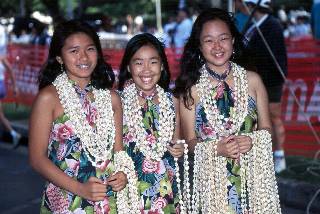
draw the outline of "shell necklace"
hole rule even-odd
[[[93,165],[96,166],[99,162],[111,159],[115,135],[114,117],[112,108],[111,95],[109,90],[93,89],[93,94],[95,99],[95,103],[98,111],[95,127],[90,126],[87,120],[79,98],[66,73],[62,73],[57,77],[53,83],[59,96],[60,102],[64,109],[65,113],[69,118],[76,135],[80,138],[85,152]]]
[[[174,131],[175,123],[175,113],[172,107],[172,102],[169,98],[165,92],[160,86],[156,85],[156,93],[158,97],[159,101],[159,113],[158,136],[154,142],[150,142],[147,137],[147,133],[144,126],[142,113],[140,104],[139,103],[139,99],[138,91],[134,83],[125,88],[123,92],[124,117],[126,121],[129,131],[132,135],[135,140],[136,144],[139,149],[147,159],[151,159],[153,160],[160,161],[164,154],[167,150],[166,145],[172,140]]]
[[[210,75],[207,70],[205,64],[200,70],[201,75],[199,81],[196,85],[197,91],[200,98],[200,102],[202,103],[210,125],[215,129],[218,138],[229,135],[238,133],[239,130],[247,114],[248,110],[247,108],[248,104],[248,90],[247,75],[245,69],[238,65],[234,63],[230,62],[230,64],[232,71],[234,83],[234,107],[230,109],[230,117],[226,118],[220,112],[217,106],[214,96],[208,96],[208,91],[212,91],[214,87],[209,79]]]

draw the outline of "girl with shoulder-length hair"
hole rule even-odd
[[[56,78],[60,74],[64,71],[64,64],[59,63],[56,59],[57,57],[61,56],[62,49],[65,44],[65,40],[71,35],[78,33],[83,33],[87,35],[91,38],[93,43],[96,48],[97,56],[97,65],[94,69],[92,75],[91,84],[98,89],[103,88],[103,89],[107,88],[111,89],[115,79],[114,74],[110,65],[105,62],[99,38],[95,31],[93,30],[91,26],[83,22],[76,20],[72,21],[67,21],[57,25],[54,30],[54,33],[51,40],[49,50],[48,57],[40,73],[39,78],[39,90],[51,84]]]
[[[201,209],[203,213],[281,213],[272,159],[272,147],[270,131],[271,128],[266,90],[259,76],[255,73],[246,70],[234,62],[239,59],[241,51],[241,36],[238,32],[231,14],[221,9],[211,8],[200,13],[193,26],[192,33],[186,44],[181,61],[181,73],[176,82],[175,95],[180,98],[180,105],[181,127],[184,138],[189,144],[190,150],[194,152],[194,168],[192,205],[193,213]]]
[[[135,174],[132,161],[123,150],[122,139],[122,111],[120,97],[112,90],[114,75],[110,65],[104,61],[98,36],[92,27],[86,23],[75,20],[69,20],[56,25],[49,50],[48,59],[40,74],[40,90],[33,105],[30,121],[29,144],[29,158],[31,166],[47,180],[41,203],[41,213],[130,213],[138,213],[138,206],[125,206],[128,201],[122,193],[129,179],[133,182]],[[136,188],[129,182],[129,188],[132,198],[136,192],[136,201],[138,201]],[[113,193],[117,191],[117,199]]]

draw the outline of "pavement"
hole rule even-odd
[[[0,142],[0,170],[1,174],[0,179],[0,214],[34,214],[39,213],[40,200],[45,181],[40,175],[33,171],[28,162],[28,150],[26,145],[22,145],[13,151],[11,143]],[[320,186],[317,186],[301,182],[298,183],[290,180],[278,179],[280,200],[283,214],[306,214],[307,205],[316,191]],[[308,214],[320,214],[320,194],[311,205],[312,211]]]
[[[8,143],[0,142],[0,170],[1,174],[0,179],[0,214],[34,214],[39,213],[40,207],[40,198],[42,190],[44,186],[44,179],[42,179],[40,175],[33,171],[28,162],[28,152],[26,146],[21,146],[14,150],[11,149],[12,145]]]

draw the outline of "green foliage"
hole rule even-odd
[[[72,7],[74,8],[76,13],[82,11],[79,13],[101,13],[112,18],[115,21],[121,20],[124,21],[127,14],[131,14],[133,17],[137,15],[143,15],[145,23],[155,24],[155,0],[112,0],[104,1],[106,0],[71,0]],[[60,0],[56,1],[48,0],[1,0],[0,9],[0,16],[5,17],[13,17],[20,14],[20,3],[24,2],[26,14],[28,16],[34,11],[39,11],[46,14],[50,14],[54,16],[59,16],[59,13],[66,17],[68,5],[67,6],[68,0]],[[286,10],[303,8],[310,12],[313,0],[278,0],[273,2],[275,12],[281,5],[285,5]],[[180,0],[161,0],[163,22],[176,11]],[[204,8],[204,6],[211,2],[211,0],[186,0],[187,5],[195,9]],[[75,16],[81,16],[81,14],[75,14]],[[76,8],[82,9],[80,11]]]

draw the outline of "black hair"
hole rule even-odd
[[[243,50],[243,45],[242,41],[243,37],[239,32],[234,22],[233,14],[221,9],[217,8],[211,8],[205,10],[201,12],[195,21],[192,28],[191,34],[185,45],[183,53],[180,62],[180,74],[177,79],[175,85],[174,93],[176,97],[183,98],[184,105],[188,108],[194,103],[194,99],[191,95],[191,87],[196,84],[200,77],[200,73],[199,70],[204,63],[205,63],[204,58],[200,50],[200,35],[202,31],[204,24],[210,21],[216,20],[220,20],[224,22],[228,27],[234,40],[234,53],[232,57],[235,62],[239,59]]]
[[[56,25],[52,39],[50,44],[48,56],[46,61],[42,69],[41,69],[38,81],[39,81],[39,90],[51,84],[56,78],[59,75],[63,72],[60,64],[55,57],[61,56],[61,51],[65,43],[66,39],[72,35],[79,33],[83,33],[90,37],[93,41],[98,53],[97,65],[94,70],[91,77],[91,82],[92,86],[98,89],[112,88],[115,78],[113,71],[110,65],[105,62],[99,38],[97,34],[93,28],[88,24],[84,22],[77,20],[71,20],[67,21],[63,21]]]
[[[161,59],[162,65],[161,75],[158,84],[161,87],[166,91],[170,90],[169,89],[170,77],[170,72],[164,48],[164,46],[156,37],[149,33],[144,33],[136,35],[135,36],[131,38],[127,44],[121,63],[120,68],[119,80],[118,89],[122,91],[126,82],[126,81],[132,78],[131,74],[128,70],[128,67],[130,63],[130,61],[133,56],[141,47],[149,45],[150,46],[154,47],[158,53]]]

